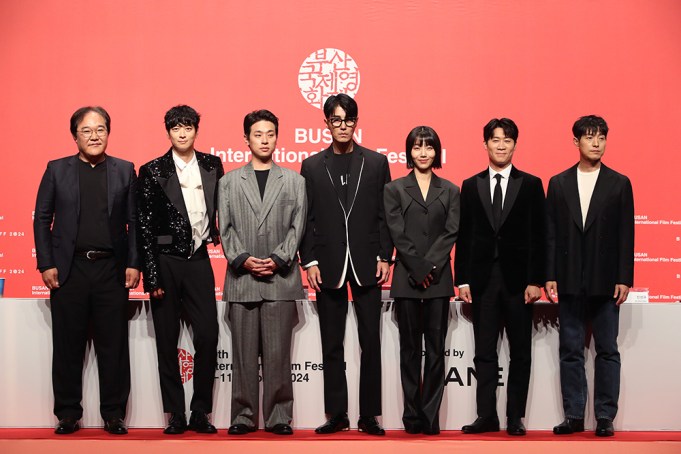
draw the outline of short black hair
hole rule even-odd
[[[73,137],[76,138],[78,124],[83,120],[84,116],[90,112],[94,112],[97,113],[103,117],[105,121],[105,125],[108,133],[110,133],[110,125],[111,121],[108,113],[103,107],[97,106],[86,106],[80,108],[74,112],[70,119],[70,131]]]
[[[355,100],[347,94],[342,93],[330,96],[324,103],[324,113],[326,120],[330,117],[339,105],[345,112],[347,119],[358,117],[358,106]]]
[[[243,127],[244,129],[244,135],[248,137],[250,134],[250,130],[252,125],[260,121],[268,121],[273,123],[275,127],[275,133],[278,137],[278,130],[279,122],[278,117],[268,110],[262,109],[260,110],[256,110],[249,113],[244,117]]]
[[[410,169],[414,168],[414,162],[411,153],[412,148],[417,144],[420,145],[433,146],[435,153],[435,155],[432,166],[434,168],[442,168],[441,159],[442,149],[439,137],[434,129],[428,126],[417,126],[411,130],[406,139],[406,166]]]
[[[517,142],[519,132],[517,126],[513,120],[506,118],[493,118],[484,126],[483,131],[484,142],[488,141],[492,138],[495,128],[502,128],[506,137],[514,140],[514,142]]]
[[[573,136],[578,139],[585,135],[594,135],[599,132],[607,138],[609,128],[605,120],[601,117],[594,115],[587,115],[579,118],[574,124],[572,128]]]
[[[198,133],[200,119],[200,115],[196,110],[189,106],[185,105],[177,105],[166,112],[164,119],[165,127],[168,132],[174,127],[179,125],[186,126],[193,126]]]

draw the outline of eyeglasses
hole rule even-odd
[[[106,128],[102,127],[98,127],[97,129],[93,130],[89,128],[84,128],[78,131],[79,135],[83,138],[90,138],[94,132],[98,137],[104,137],[108,135],[108,132]]]
[[[346,127],[350,128],[354,127],[357,121],[357,118],[350,118],[342,119],[337,117],[333,117],[328,120],[331,125],[335,128],[336,128],[340,127],[342,123],[345,123]]]

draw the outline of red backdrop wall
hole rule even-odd
[[[571,125],[579,115],[602,114],[611,127],[604,162],[631,178],[634,188],[637,222],[635,287],[649,288],[651,301],[681,300],[681,212],[677,187],[677,140],[681,123],[681,2],[670,0],[476,1],[418,0],[270,1],[115,1],[3,0],[0,6],[0,118],[2,151],[0,155],[0,277],[5,278],[5,297],[43,297],[47,295],[34,263],[32,215],[38,183],[48,160],[77,153],[67,125],[71,113],[81,105],[102,104],[113,117],[108,153],[141,164],[167,151],[169,145],[162,122],[164,111],[180,102],[192,105],[203,114],[197,148],[222,156],[226,171],[241,165],[239,151],[246,151],[241,124],[246,112],[267,107],[280,117],[279,162],[297,170],[304,155],[326,147],[321,112],[315,103],[337,89],[353,92],[360,106],[359,141],[399,162],[408,130],[422,123],[436,128],[446,150],[446,162],[440,174],[457,184],[487,166],[482,143],[482,127],[491,117],[508,116],[521,128],[514,164],[544,180],[578,161],[578,151],[572,144]],[[217,282],[223,282],[225,264],[218,247],[213,250]],[[401,162],[390,165],[394,179],[407,173]]]

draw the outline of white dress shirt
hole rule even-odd
[[[209,222],[199,166],[195,153],[189,162],[185,162],[173,152],[173,157],[184,200],[192,230],[192,239],[193,243],[192,254],[196,251],[209,236]]]

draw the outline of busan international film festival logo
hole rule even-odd
[[[183,384],[187,382],[193,378],[193,371],[194,365],[193,356],[186,350],[178,347],[178,359],[182,382]]]
[[[344,93],[354,97],[358,91],[360,83],[360,74],[357,63],[350,55],[341,50],[333,48],[324,48],[314,52],[307,57],[302,64],[299,71],[298,82],[301,93],[307,102],[316,107],[321,109],[325,100],[330,96],[335,94]]]

